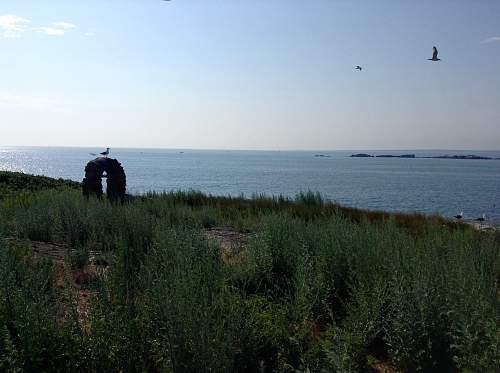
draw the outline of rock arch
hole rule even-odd
[[[107,198],[111,201],[117,201],[124,202],[126,187],[126,176],[122,166],[116,159],[105,157],[100,157],[88,162],[85,168],[85,176],[82,183],[83,195],[87,197],[94,195],[101,199],[103,194],[102,180],[103,176],[107,178],[107,189],[106,187]]]

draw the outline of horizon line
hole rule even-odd
[[[203,148],[181,147],[148,147],[126,146],[119,146],[115,147],[109,146],[110,149],[133,149],[164,150],[183,150],[222,151],[257,151],[280,152],[290,151],[291,152],[325,152],[348,151],[470,151],[493,152],[499,152],[500,149],[488,149],[466,148],[451,148],[447,147],[439,148],[419,148],[415,147],[409,148],[339,148],[335,149],[307,148],[288,148],[284,149],[254,148]],[[0,145],[0,149],[3,148],[71,148],[94,149],[99,149],[109,147],[96,145],[92,146],[86,145]]]

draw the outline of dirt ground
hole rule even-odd
[[[220,247],[222,260],[227,263],[230,263],[239,258],[249,244],[250,239],[257,234],[250,232],[239,232],[230,227],[214,227],[203,230],[206,237],[216,243]]]

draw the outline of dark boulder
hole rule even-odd
[[[126,176],[122,166],[116,159],[105,157],[99,157],[89,162],[85,168],[85,176],[82,183],[82,187],[84,196],[88,197],[92,195],[102,198],[103,193],[102,180],[103,176],[107,178],[107,186],[106,190],[107,198],[111,201],[118,201],[123,202],[125,198],[126,184]]]

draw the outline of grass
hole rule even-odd
[[[59,179],[55,179],[43,176],[37,176],[16,172],[0,171],[0,192],[8,192],[11,194],[14,192],[25,191],[36,191],[46,189],[62,189],[66,188],[77,189],[81,188],[80,183],[71,180]],[[0,193],[0,198],[4,197],[3,193]]]
[[[132,199],[122,205],[85,198],[71,185],[52,186],[43,182],[23,191],[19,183],[0,199],[0,235],[20,239],[0,242],[0,371],[253,372],[367,372],[375,360],[405,372],[494,372],[500,365],[500,238],[497,233],[483,232],[433,216],[394,214],[345,208],[323,200],[317,193],[302,193],[295,198],[255,196],[251,199],[209,196],[196,192],[153,193]],[[77,318],[77,306],[71,296],[74,285],[69,279],[62,284],[55,280],[56,265],[33,258],[27,245],[30,240],[64,243],[77,250],[79,264],[83,253],[100,252],[110,264],[108,270],[91,283],[90,315],[84,326]],[[246,249],[230,262],[222,261],[219,248],[203,234],[204,227],[229,226],[243,232],[254,232]],[[66,263],[68,272],[75,262]]]

